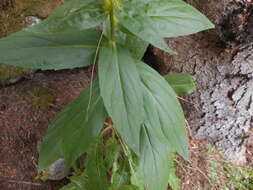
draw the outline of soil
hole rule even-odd
[[[54,117],[62,108],[65,105],[78,96],[82,90],[88,83],[90,79],[89,69],[79,69],[70,71],[50,72],[36,73],[32,80],[26,80],[17,84],[0,89],[0,132],[1,130],[0,141],[0,189],[7,190],[21,190],[25,189],[38,190],[56,190],[65,183],[65,181],[57,182],[41,182],[34,179],[37,175],[36,166],[38,157],[37,144],[40,143],[47,130],[48,126]],[[46,89],[50,89],[53,94],[54,100],[48,102],[48,106],[42,106],[29,97],[32,91],[39,88]],[[38,99],[45,98],[37,96]]]

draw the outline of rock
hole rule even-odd
[[[237,164],[246,164],[244,143],[246,136],[246,132],[253,126],[253,100],[252,102],[253,94],[253,44],[250,44],[238,50],[237,54],[232,61],[232,62],[217,66],[217,71],[207,68],[210,66],[205,66],[206,70],[212,71],[212,75],[209,77],[210,83],[204,88],[199,89],[200,91],[200,101],[202,104],[201,111],[204,113],[199,122],[196,132],[196,136],[200,138],[207,138],[217,146],[224,154],[227,159]],[[208,77],[198,73],[199,82],[203,81],[201,77]],[[197,104],[195,97],[194,103]]]
[[[46,175],[46,180],[61,180],[68,176],[70,172],[70,168],[66,165],[64,158],[60,158],[54,162],[47,168],[42,171],[42,173]],[[42,142],[40,141],[38,141],[37,144],[37,149],[39,153],[41,146]]]
[[[66,165],[65,160],[62,158],[61,158],[57,160],[47,168],[43,171],[48,175],[48,178],[46,179],[53,180],[60,180],[68,176],[70,171],[70,170]]]
[[[11,66],[3,64],[0,64],[0,86],[4,86],[14,84],[20,81],[25,78],[31,78],[33,75],[34,71],[29,69],[25,69]]]
[[[33,26],[40,23],[42,20],[40,18],[33,16],[29,16],[25,18],[25,22],[27,26]]]

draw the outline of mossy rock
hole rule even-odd
[[[27,26],[26,25],[25,18],[28,16],[36,16],[40,18],[45,18],[49,16],[53,11],[53,10],[64,2],[63,0],[22,0],[24,1],[18,0],[9,0],[13,3],[10,3],[5,6],[1,6],[2,3],[0,1],[0,38],[8,35],[12,33],[16,32]]]
[[[44,87],[36,87],[29,91],[27,96],[28,100],[32,102],[32,103],[40,108],[47,108],[52,104],[54,103],[55,99],[53,91],[51,89]]]
[[[3,86],[9,84],[14,83],[25,76],[27,76],[33,73],[33,71],[29,69],[26,69],[15,67],[2,64],[0,64],[0,86]]]

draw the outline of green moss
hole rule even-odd
[[[15,78],[24,76],[30,74],[32,71],[28,69],[24,69],[16,67],[8,66],[9,65],[0,64],[0,85],[5,85],[10,79],[14,79]]]
[[[25,19],[28,16],[37,16],[41,18],[45,18],[51,14],[54,9],[64,2],[65,1],[59,0],[14,0],[13,2],[13,6],[8,7],[4,9],[0,7],[0,38],[8,35],[12,33],[16,32],[20,30],[26,26]]]
[[[52,90],[48,88],[44,87],[36,87],[34,88],[28,92],[27,98],[31,101],[32,101],[32,103],[40,108],[48,108],[55,100],[54,94]]]

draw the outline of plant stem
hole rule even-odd
[[[110,33],[112,42],[116,41],[115,40],[115,26],[114,11],[114,7],[115,9],[113,0],[109,0],[111,1],[111,7],[109,15],[110,17]]]

